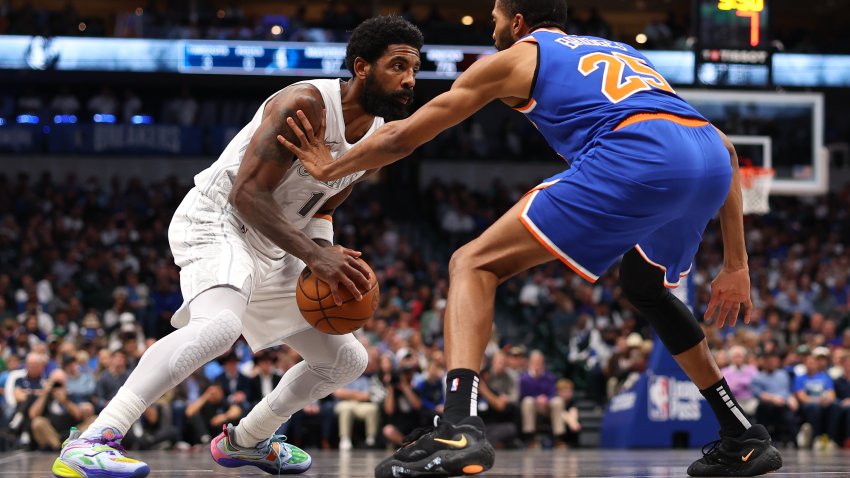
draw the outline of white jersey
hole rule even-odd
[[[310,176],[299,160],[295,160],[273,193],[273,197],[280,206],[286,221],[301,230],[325,202],[362,176],[365,171],[361,171],[330,182],[319,181]],[[262,122],[264,110],[269,100],[279,93],[279,91],[265,100],[249,123],[233,138],[215,163],[195,176],[194,183],[199,192],[212,200],[219,206],[231,212],[242,225],[246,225],[235,209],[231,207],[228,201],[242,159],[252,137]],[[322,96],[326,113],[326,127],[323,140],[329,148],[333,157],[337,158],[355,145],[347,142],[345,136],[345,125],[342,108],[340,79],[316,79],[299,82],[295,84],[309,84],[318,89]],[[247,236],[250,243],[261,252],[271,257],[281,257],[286,253],[258,231],[248,227]],[[371,126],[360,141],[375,132],[384,122],[383,118],[375,117]]]
[[[294,297],[298,277],[304,267],[303,262],[280,248],[245,222],[228,201],[240,165],[251,138],[262,122],[264,109],[270,98],[265,101],[249,123],[234,137],[216,162],[195,177],[195,185],[176,210],[168,231],[169,241],[175,262],[180,268],[180,281],[184,304],[172,315],[171,324],[179,328],[190,321],[189,304],[198,294],[217,286],[228,286],[248,293],[249,304],[242,318],[243,326],[242,333],[254,352],[280,343],[287,337],[310,328],[299,312]],[[331,182],[319,182],[309,175],[296,159],[273,192],[273,197],[280,206],[287,222],[302,230],[325,202],[363,175],[362,171]],[[326,125],[324,140],[335,158],[355,146],[346,141],[339,80],[305,80],[321,92],[326,112]],[[385,121],[377,116],[364,138],[376,131]]]

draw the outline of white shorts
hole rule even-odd
[[[280,344],[286,338],[311,327],[302,316],[296,305],[295,292],[298,278],[305,265],[300,259],[279,250],[268,252],[256,249],[252,244],[246,229],[233,214],[193,188],[179,206],[169,227],[168,236],[175,262],[180,268],[180,283],[184,302],[171,318],[171,324],[178,329],[189,323],[189,303],[201,293],[213,287],[226,286],[242,291],[248,299],[248,305],[244,317],[242,334],[254,352]]]

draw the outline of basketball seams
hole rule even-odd
[[[374,315],[379,285],[377,277],[373,276],[373,281],[368,290],[363,293],[364,296],[371,295],[369,304],[356,304],[353,296],[346,299],[339,304],[324,304],[325,300],[333,295],[330,291],[330,287],[325,283],[321,286],[319,284],[320,280],[309,273],[305,274],[303,270],[298,281],[297,289],[299,301],[299,308],[302,315],[313,327],[323,333],[335,335],[342,335],[350,333],[358,329]],[[330,315],[334,313],[347,313],[351,315],[355,313],[363,313],[362,317]],[[318,299],[322,287],[327,287],[328,293]],[[303,309],[300,305],[313,306],[319,308]],[[312,298],[307,289],[312,292],[315,286],[315,294]],[[373,307],[368,311],[362,310],[369,305]],[[313,287],[307,284],[307,280],[313,281]],[[345,321],[345,324],[334,321]],[[361,258],[357,260],[365,263]]]

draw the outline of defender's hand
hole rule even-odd
[[[752,303],[750,293],[750,281],[748,267],[734,270],[723,269],[712,282],[711,291],[711,297],[705,315],[705,320],[716,319],[717,326],[722,328],[728,320],[729,326],[735,326],[742,304],[744,309],[744,322],[749,324],[752,308]]]
[[[308,266],[314,275],[329,285],[336,304],[341,305],[343,301],[339,294],[339,285],[341,284],[350,291],[353,297],[358,301],[362,300],[362,291],[369,291],[369,272],[357,259],[362,253],[336,245],[336,246],[320,248],[317,256]]]
[[[303,127],[299,127],[296,121],[289,116],[286,122],[301,144],[297,146],[281,135],[277,135],[277,140],[298,158],[307,171],[317,180],[326,181],[330,179],[325,169],[334,161],[330,151],[324,143],[324,134],[326,127],[326,116],[323,109],[322,122],[318,131],[314,133],[313,127],[301,109],[295,112]]]

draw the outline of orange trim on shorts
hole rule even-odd
[[[675,289],[679,287],[679,282],[672,284],[668,282],[666,276],[667,268],[664,266],[651,260],[648,257],[639,245],[635,245],[635,248],[644,260],[649,264],[655,267],[660,269],[664,274],[663,284],[665,288],[671,289]],[[688,275],[690,271],[690,267],[688,270],[679,274],[680,279]]]
[[[709,122],[701,119],[683,117],[668,113],[638,113],[628,117],[615,127],[614,131],[638,123],[651,120],[665,120],[673,122],[680,125],[691,127],[701,127],[709,124]]]
[[[518,218],[523,225],[534,238],[548,251],[562,262],[575,273],[584,279],[591,283],[595,283],[599,277],[593,277],[582,271],[583,267],[568,256],[562,252],[557,250],[551,245],[549,240],[537,232],[536,227],[525,215],[531,202],[534,198],[530,197],[525,205],[519,213]],[[539,190],[555,184],[558,181],[553,181],[548,183],[544,183],[529,191],[526,195],[535,193]]]
[[[318,214],[318,213],[313,215],[314,220],[315,219],[323,219],[328,221],[333,222],[333,220],[332,215],[328,214]]]
[[[536,100],[535,100],[532,96],[527,103],[521,106],[514,107],[513,109],[519,112],[523,113],[527,113],[531,111],[535,108],[537,104]]]

